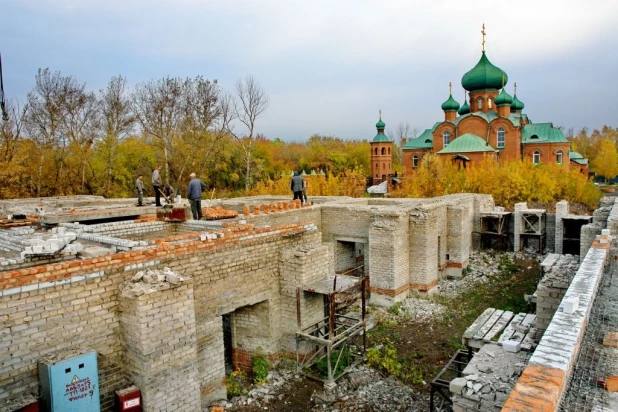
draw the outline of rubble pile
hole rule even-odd
[[[339,379],[332,394],[326,395],[320,390],[314,393],[311,398],[313,405],[312,410],[347,411],[369,410],[374,411],[389,411],[426,410],[429,403],[428,395],[422,394],[410,387],[401,383],[394,377],[384,377],[381,373],[363,365],[352,368],[345,376]],[[255,388],[243,395],[232,399],[225,403],[225,410],[244,410],[248,408],[267,410],[268,405],[275,403],[279,406],[286,403],[289,395],[282,392],[285,387],[297,387],[302,379],[301,375],[291,370],[270,371],[266,384]]]
[[[505,351],[502,346],[493,343],[484,345],[474,356],[463,372],[463,377],[457,378],[451,381],[450,386],[454,404],[463,410],[481,410],[485,411],[500,410],[514,386],[526,365],[526,359],[529,353],[522,351],[515,353]]]
[[[439,284],[440,294],[449,297],[454,297],[480,283],[487,283],[491,278],[500,274],[500,269],[498,268],[501,257],[506,254],[511,261],[515,259],[534,259],[539,261],[543,261],[543,255],[538,255],[532,247],[519,252],[490,253],[483,251],[474,251],[470,253],[469,265],[463,278],[453,279],[442,279]]]
[[[135,296],[138,296],[162,290],[166,290],[179,285],[187,279],[172,271],[169,267],[166,267],[162,270],[149,270],[137,272],[130,280],[123,285],[123,292],[127,292]]]

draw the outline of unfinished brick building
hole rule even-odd
[[[246,213],[226,221],[156,221],[153,208],[134,208],[126,201],[85,197],[1,201],[2,215],[28,215],[17,227],[5,219],[0,233],[1,264],[0,291],[0,400],[14,399],[26,393],[37,393],[40,383],[37,365],[48,359],[96,351],[98,384],[102,410],[112,410],[115,391],[133,384],[141,388],[144,410],[196,410],[226,396],[224,377],[234,368],[250,369],[252,356],[259,347],[272,361],[295,352],[297,332],[323,316],[323,302],[303,289],[306,285],[331,278],[336,274],[369,275],[371,304],[388,305],[404,299],[412,292],[435,293],[441,276],[459,276],[468,263],[470,251],[481,244],[481,216],[496,210],[489,195],[461,194],[429,199],[356,199],[341,197],[314,197],[315,207],[291,208],[288,198],[271,196],[234,199],[219,202],[224,209]],[[600,227],[581,231],[590,243]],[[548,246],[560,245],[560,234],[553,234]],[[568,220],[568,209],[560,217]]]

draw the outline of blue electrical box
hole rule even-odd
[[[100,407],[97,360],[96,351],[93,350],[77,354],[71,353],[66,356],[60,355],[54,355],[39,361],[39,378],[43,403],[46,411],[51,412],[100,412]]]

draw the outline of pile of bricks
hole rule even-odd
[[[214,220],[223,219],[234,218],[238,216],[238,212],[231,210],[227,210],[217,206],[213,208],[202,208],[202,215],[208,220]]]

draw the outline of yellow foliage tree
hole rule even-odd
[[[599,153],[592,162],[592,170],[607,179],[613,179],[618,173],[618,152],[614,143],[610,139],[606,138],[606,139],[601,140]]]

